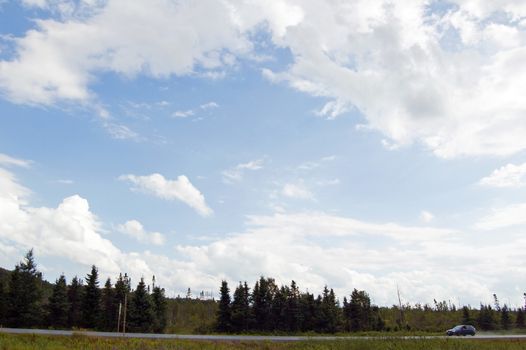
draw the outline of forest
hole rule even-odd
[[[203,291],[194,299],[189,288],[186,297],[166,298],[164,289],[157,285],[154,276],[149,285],[142,278],[133,289],[128,274],[119,274],[113,284],[109,277],[101,287],[96,266],[83,279],[75,276],[68,284],[63,274],[53,284],[44,280],[38,269],[31,249],[19,264],[11,271],[0,269],[0,326],[18,328],[83,329],[117,332],[190,333],[249,333],[272,334],[384,332],[442,332],[456,324],[471,324],[484,331],[518,331],[525,329],[524,307],[513,309],[505,305],[501,306],[497,295],[493,295],[494,305],[481,304],[479,308],[468,306],[459,307],[446,301],[434,301],[433,305],[411,305],[375,306],[366,291],[355,289],[341,301],[327,285],[319,295],[301,291],[295,280],[288,285],[278,286],[273,278],[261,276],[250,289],[247,282],[240,282],[231,292],[227,281],[222,281],[219,291],[219,300],[204,298]]]

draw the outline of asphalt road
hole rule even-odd
[[[84,331],[55,330],[33,329],[0,328],[0,332],[4,333],[19,334],[32,334],[62,336],[82,335],[93,337],[133,338],[160,339],[178,339],[195,340],[218,341],[278,341],[282,342],[303,341],[313,340],[317,341],[336,340],[380,339],[383,336],[376,336],[372,337],[366,336],[351,336],[347,337],[341,336],[271,336],[227,335],[194,335],[172,334],[131,333],[100,332]],[[480,334],[475,336],[457,337],[451,337],[457,339],[464,339],[468,340],[473,339],[524,339],[526,342],[526,335],[509,335],[487,334]],[[449,338],[446,336],[405,336],[395,338],[412,339],[432,339]]]

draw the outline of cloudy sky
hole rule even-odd
[[[274,276],[280,284],[295,279],[303,290],[318,291],[327,283],[341,297],[356,288],[368,290],[377,305],[395,304],[398,285],[404,302],[430,302],[434,299],[477,306],[497,293],[503,302],[521,306],[526,288],[526,5],[523,0],[353,0],[274,0],[178,0],[0,0],[0,265],[11,269],[32,246],[46,278],[53,281],[60,273],[85,275],[95,263],[104,277],[114,277],[121,271],[130,273],[134,279],[155,275],[171,297],[187,289],[217,291],[221,279],[254,282],[259,275]]]

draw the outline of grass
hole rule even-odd
[[[381,338],[370,340],[315,341],[297,342],[257,342],[253,341],[231,342],[203,341],[177,340],[122,339],[75,336],[70,337],[60,336],[25,335],[0,334],[0,350],[26,350],[31,349],[48,350],[77,349],[87,350],[91,349],[104,350],[136,349],[169,350],[187,350],[202,349],[206,350],[249,349],[282,350],[301,350],[305,349],[314,350],[364,350],[368,349],[375,350],[441,350],[445,349],[466,350],[485,350],[502,349],[513,350],[526,349],[526,341],[514,340],[450,339],[411,339],[407,340],[398,338]]]

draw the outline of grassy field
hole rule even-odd
[[[0,350],[53,349],[80,349],[84,350],[93,349],[109,349],[113,350],[128,349],[152,349],[167,350],[176,349],[180,350],[207,349],[221,350],[232,349],[261,349],[274,350],[303,349],[322,350],[326,349],[345,350],[362,350],[366,349],[379,350],[431,350],[435,349],[478,350],[507,349],[511,350],[526,349],[526,341],[508,340],[439,339],[414,339],[408,340],[392,338],[388,339],[366,340],[318,341],[281,343],[273,342],[221,342],[177,340],[154,340],[95,338],[83,336],[64,337],[54,336],[20,335],[0,334]]]

